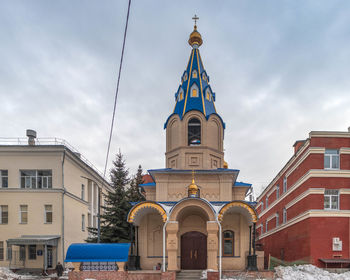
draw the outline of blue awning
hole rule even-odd
[[[129,253],[130,243],[78,243],[70,245],[67,251],[65,262],[127,262]]]

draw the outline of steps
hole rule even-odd
[[[201,278],[202,274],[202,270],[181,270],[181,271],[177,273],[176,279],[179,280],[197,280]]]

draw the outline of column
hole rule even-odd
[[[207,231],[208,235],[207,240],[207,256],[208,258],[207,269],[211,269],[217,271],[218,269],[218,259],[217,261],[219,245],[218,242],[218,230],[219,228],[217,223],[213,221],[208,221],[207,224]]]
[[[175,271],[179,270],[178,262],[177,258],[178,246],[178,239],[177,235],[178,231],[178,226],[179,228],[178,222],[174,221],[175,222],[169,222],[166,229],[167,233],[167,243],[166,241],[168,256],[168,271]]]

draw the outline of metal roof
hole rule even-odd
[[[124,262],[128,261],[129,250],[130,248],[130,243],[76,243],[70,245],[67,251],[65,262]]]
[[[8,246],[13,245],[25,245],[44,244],[53,246],[57,246],[58,242],[58,239],[61,237],[58,235],[23,235],[23,236],[16,238],[8,239],[7,242]]]

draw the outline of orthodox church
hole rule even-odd
[[[257,257],[255,249],[255,230],[257,215],[253,204],[244,200],[252,184],[237,181],[239,170],[229,168],[224,159],[224,150],[223,146],[225,123],[215,107],[216,96],[211,87],[209,76],[204,67],[199,50],[203,42],[195,24],[188,41],[191,51],[187,65],[181,77],[181,82],[175,94],[175,108],[165,122],[166,136],[165,168],[148,170],[150,180],[142,185],[146,193],[146,201],[135,204],[128,214],[128,220],[135,228],[136,255],[141,269],[152,269],[158,264],[162,264],[162,270],[175,271],[189,269],[235,270],[257,269],[263,257]]]

